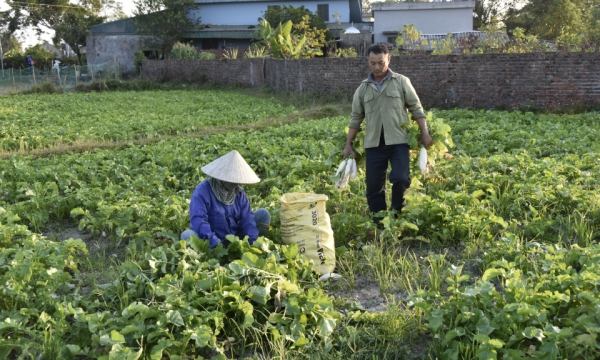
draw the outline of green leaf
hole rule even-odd
[[[190,339],[195,341],[197,348],[205,347],[209,345],[212,341],[212,337],[213,337],[211,329],[205,325],[200,325],[194,329],[192,335],[191,333]]]
[[[483,360],[497,360],[497,351],[492,348],[486,347],[484,348],[480,348],[477,352],[476,354],[478,359]]]
[[[143,332],[144,330],[138,326],[136,325],[130,325],[132,324],[128,325],[124,328],[121,331],[121,332],[124,336],[130,334],[130,333],[134,333]]]
[[[182,317],[179,312],[180,311],[174,310],[169,310],[166,315],[167,317],[167,321],[177,326],[183,326],[185,325]]]
[[[476,328],[479,334],[488,335],[490,335],[495,329],[494,327],[490,325],[490,320],[485,317],[481,317],[483,318],[480,318],[476,325]]]
[[[489,345],[494,347],[497,348],[502,348],[505,344],[504,342],[498,339],[490,339],[488,343],[489,343]]]
[[[279,313],[274,313],[274,312],[270,314],[268,318],[268,321],[275,324],[276,323],[280,322],[283,318],[283,315]]]
[[[332,333],[336,326],[336,322],[335,319],[327,318],[324,317],[319,320],[319,325],[322,337],[323,336],[325,336],[331,333]]]
[[[149,307],[146,305],[140,302],[134,302],[136,303],[132,303],[125,308],[122,313],[123,317],[127,319],[139,313],[143,316],[149,311]]]
[[[125,341],[125,339],[123,335],[117,331],[116,330],[112,330],[111,332],[111,336],[110,336],[112,341],[118,343],[124,343]]]
[[[591,348],[595,348],[596,346],[596,342],[595,338],[588,334],[583,334],[576,336],[575,341],[578,345],[585,345],[590,347]]]
[[[449,331],[448,331],[444,337],[444,341],[443,339],[442,344],[444,346],[455,338],[459,336],[457,331],[454,329]]]
[[[443,324],[444,310],[438,309],[433,311],[429,320],[429,326],[435,333]]]
[[[486,281],[490,281],[498,277],[499,276],[503,276],[505,275],[505,271],[504,269],[488,268],[484,273],[482,277],[482,280]]]
[[[534,327],[526,327],[522,333],[526,338],[531,339],[535,338],[539,341],[542,342],[542,341],[545,336],[542,330]]]
[[[252,286],[248,288],[246,296],[255,301],[259,303],[264,305],[270,298],[270,296],[266,288],[262,286]]]
[[[141,346],[138,352],[134,352],[131,348],[123,346],[123,345],[119,343],[113,345],[109,354],[108,359],[111,360],[136,360],[140,359],[142,355],[143,349]]]
[[[174,345],[176,343],[175,342],[171,340],[170,340],[163,339],[159,340],[157,345],[153,346],[151,350],[150,357],[151,360],[161,360],[163,357],[163,353],[164,349],[166,349]]]

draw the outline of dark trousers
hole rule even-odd
[[[404,192],[409,188],[410,184],[409,148],[408,144],[387,145],[382,140],[378,147],[366,149],[366,195],[369,208],[372,213],[387,210],[385,193],[387,176],[388,162],[390,163],[392,168],[389,179],[392,184],[392,194],[391,209],[399,211],[402,209],[404,200]]]

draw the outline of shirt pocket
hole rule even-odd
[[[402,100],[402,96],[400,92],[398,90],[394,89],[388,89],[390,90],[386,90],[386,106],[393,108],[401,108]]]
[[[363,101],[364,105],[365,113],[366,114],[372,113],[375,109],[375,105],[374,96],[370,91],[368,91],[364,94]]]

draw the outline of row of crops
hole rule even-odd
[[[47,98],[32,96],[13,96],[0,99],[0,152],[26,151],[46,148],[62,144],[69,144],[93,141],[122,141],[198,133],[212,128],[253,123],[276,116],[288,114],[294,111],[293,106],[286,106],[272,100],[238,96],[230,92],[213,90],[200,92],[181,91],[170,91],[122,92],[117,96],[113,93],[70,93],[55,97],[49,102]]]
[[[0,162],[0,357],[58,359],[69,358],[162,359],[258,357],[319,358],[427,358],[406,344],[429,344],[430,355],[440,358],[499,358],[586,359],[600,356],[599,328],[600,240],[600,143],[593,141],[600,133],[597,114],[562,116],[512,112],[452,110],[433,112],[432,127],[442,136],[450,125],[455,145],[445,157],[441,146],[430,152],[436,167],[427,178],[415,171],[407,205],[399,219],[386,215],[379,242],[364,237],[371,225],[364,195],[364,170],[346,190],[336,191],[332,180],[345,139],[346,117],[325,118],[246,132],[232,131],[205,137],[169,138],[147,145],[126,144],[116,148],[40,158],[18,155]],[[104,139],[127,140],[149,134],[136,131],[151,123],[150,114],[162,114],[153,126],[170,135],[213,127],[255,123],[295,111],[270,99],[254,99],[230,92],[116,93],[21,97],[30,107],[3,106],[2,129],[12,114],[23,122],[1,136],[6,150],[15,150],[19,139],[27,136],[32,147],[49,147],[64,142]],[[273,215],[270,237],[252,245],[233,239],[229,248],[209,249],[203,241],[179,242],[179,233],[188,227],[188,200],[195,185],[205,177],[199,168],[234,148],[241,153],[263,181],[245,188],[254,207],[267,207]],[[337,284],[321,284],[295,246],[279,246],[279,199],[286,192],[314,192],[327,194],[342,280]],[[115,265],[115,275],[104,283],[87,284],[81,272],[88,257],[86,243],[76,238],[56,242],[39,235],[58,223],[71,222],[96,239],[106,236],[127,255]],[[341,294],[340,288],[352,288],[362,279],[375,283],[387,301],[382,311],[370,314]],[[98,119],[94,132],[83,134],[77,126],[84,126],[79,110]],[[58,117],[37,116],[38,126],[28,122],[34,108],[57,109]],[[71,106],[73,102],[114,104],[102,110]],[[63,133],[59,141],[47,134]]]

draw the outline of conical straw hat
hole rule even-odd
[[[239,153],[238,151],[234,150],[229,153],[217,159],[201,168],[202,171],[207,175],[213,178],[224,181],[237,184],[251,184],[260,182],[259,178]]]

